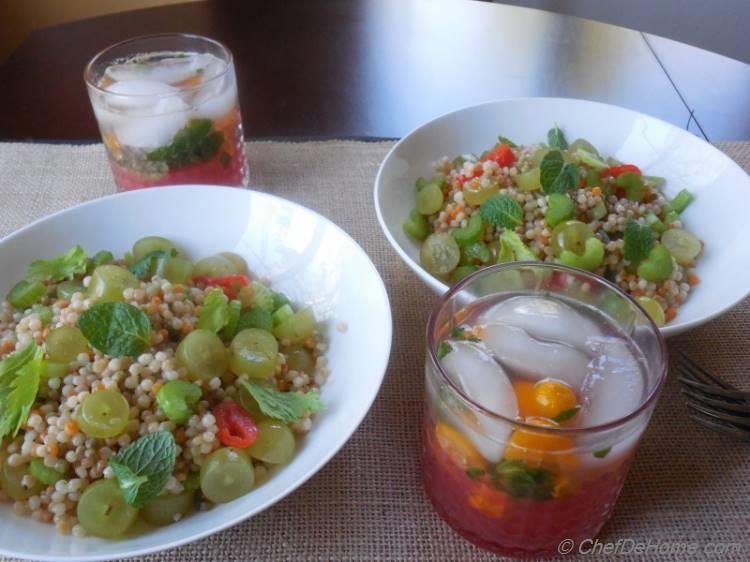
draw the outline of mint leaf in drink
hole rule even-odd
[[[45,363],[43,359],[43,351],[36,343],[32,342],[22,349],[4,359],[0,364],[0,440],[9,435],[15,436],[28,417],[38,392],[40,379],[45,370]]]
[[[575,407],[565,410],[561,412],[556,416],[552,420],[558,423],[561,423],[570,419],[576,415],[580,409],[580,406],[575,406]]]
[[[579,169],[576,165],[564,162],[562,154],[559,150],[553,150],[545,155],[540,165],[540,178],[543,191],[548,194],[553,193],[566,193],[575,191],[578,187],[580,173]]]
[[[174,248],[168,251],[158,250],[150,252],[143,257],[128,268],[137,278],[142,280],[155,271],[159,262],[168,258],[177,256],[177,252]]]
[[[624,255],[625,259],[633,263],[638,263],[648,256],[654,244],[654,234],[651,228],[640,224],[631,218],[629,218],[626,224],[623,237],[624,243]]]
[[[485,474],[485,472],[483,469],[476,467],[469,467],[466,471],[467,476],[473,480]]]
[[[542,468],[531,468],[524,461],[504,459],[493,467],[493,481],[497,487],[507,492],[516,499],[524,499],[528,498],[542,500],[552,497],[553,493],[553,475],[549,470]]]
[[[143,352],[150,344],[151,324],[147,315],[140,309],[127,303],[119,302],[108,302],[95,305],[80,315],[79,322],[79,328],[84,336],[94,348],[111,357],[136,356]]]
[[[550,147],[559,149],[564,150],[568,148],[568,144],[565,138],[563,131],[556,125],[548,131],[548,143]]]
[[[594,457],[599,459],[604,458],[610,453],[611,449],[611,447],[607,447],[607,448],[595,451],[593,454]]]
[[[324,410],[325,406],[318,393],[312,392],[301,394],[290,392],[282,392],[247,380],[243,378],[240,382],[256,401],[264,414],[287,423],[296,421],[304,416],[306,412],[318,412]]]
[[[123,449],[110,459],[108,465],[113,471],[127,503],[137,508],[141,508],[161,493],[173,472],[177,454],[176,443],[171,433],[164,431],[158,431],[143,436]]]
[[[202,307],[197,324],[197,329],[206,329],[211,331],[217,333],[229,323],[229,309],[228,300],[222,289],[212,289],[204,299]]]
[[[203,118],[189,120],[187,125],[177,132],[170,144],[158,148],[147,153],[146,158],[150,161],[164,161],[170,169],[177,169],[185,167],[197,162],[211,160],[219,151],[224,140],[223,132],[214,130],[213,120]]]
[[[445,341],[442,341],[438,344],[436,352],[438,359],[443,359],[447,355],[453,350],[449,343]]]
[[[521,225],[523,221],[523,210],[518,202],[514,199],[505,195],[494,195],[481,205],[479,211],[480,215],[485,222],[500,227],[512,230]]]
[[[48,260],[36,260],[31,263],[24,277],[25,281],[36,282],[61,281],[67,279],[73,279],[76,275],[85,273],[87,264],[87,257],[85,252],[81,246],[77,245],[64,254]]]

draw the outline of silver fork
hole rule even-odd
[[[682,391],[687,399],[687,405],[690,410],[689,417],[699,423],[715,431],[726,434],[743,441],[750,442],[750,392],[742,391],[721,380],[696,363],[683,352],[679,352],[677,360],[674,366],[679,375],[679,379],[683,385]]]

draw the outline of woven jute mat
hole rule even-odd
[[[392,142],[333,141],[301,143],[258,142],[247,145],[253,186],[307,206],[334,221],[353,236],[371,257],[386,282],[392,303],[394,325],[393,350],[385,382],[373,408],[353,438],[329,464],[291,496],[256,517],[219,534],[185,546],[138,560],[157,562],[312,561],[331,560],[483,561],[498,559],[461,539],[433,512],[423,492],[419,475],[419,421],[423,395],[424,325],[436,298],[401,261],[379,230],[372,202],[372,188],[376,170]],[[675,375],[671,374],[634,462],[613,517],[598,539],[604,543],[621,543],[621,560],[750,560],[750,459],[748,446],[705,430],[688,419]],[[115,192],[102,145],[83,146],[0,143],[0,237],[35,219],[77,203]],[[718,319],[668,342],[671,351],[684,350],[701,363],[741,387],[749,389],[750,353],[746,344],[750,328],[750,305],[747,301]],[[720,148],[750,171],[750,142],[720,145]],[[645,551],[641,554],[632,553],[639,542]],[[581,560],[600,558],[590,553]]]

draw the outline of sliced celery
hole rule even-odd
[[[671,204],[673,209],[680,215],[690,203],[694,200],[694,196],[687,190],[683,189],[672,199]]]

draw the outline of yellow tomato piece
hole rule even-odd
[[[567,410],[574,408],[577,404],[576,396],[571,387],[560,381],[551,379],[548,379],[537,382],[533,389],[534,393],[534,401],[536,405],[536,415],[552,419]]]
[[[578,464],[578,459],[573,452],[574,444],[572,440],[566,436],[523,428],[517,428],[513,433],[505,452],[504,458],[511,460],[524,460],[529,466],[537,467],[543,464],[551,464],[570,469],[575,468]],[[527,419],[527,423],[545,427],[557,427],[557,423],[541,418]]]
[[[456,429],[444,422],[438,421],[436,425],[435,432],[436,438],[439,445],[448,456],[465,470],[469,468],[477,468],[484,469],[486,465],[486,461],[466,437]]]
[[[468,504],[473,508],[485,515],[492,518],[501,518],[505,511],[508,496],[484,483],[478,482],[472,489],[468,497]]]
[[[537,416],[541,415],[538,411],[534,392],[535,386],[534,382],[524,381],[517,381],[513,383],[514,392],[515,392],[519,410],[519,415],[524,417]]]

